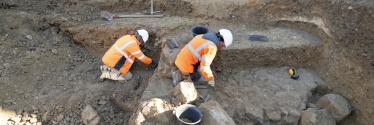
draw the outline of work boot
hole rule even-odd
[[[133,76],[131,72],[126,73],[128,74],[122,74],[119,76],[123,78],[127,81],[129,80],[132,79]]]
[[[105,65],[101,65],[100,68],[101,72],[101,76],[99,77],[100,81],[103,81],[111,76],[109,76],[109,71],[110,71],[109,67],[108,67]]]
[[[125,83],[130,80],[132,79],[133,75],[132,76],[131,72],[126,73],[128,74],[121,74],[116,78],[118,79],[111,79],[114,80],[119,81],[121,83]]]
[[[121,73],[117,70],[112,70],[110,73],[110,77],[109,79],[117,81],[121,81],[126,82],[126,81],[131,79],[132,77],[132,75],[129,71],[127,74],[123,74]]]
[[[126,74],[122,74],[117,70],[104,65],[103,64],[100,68],[102,72],[101,77],[100,75],[100,80],[109,79],[117,81],[126,81],[131,79],[132,77],[131,71]]]

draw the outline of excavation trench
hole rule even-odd
[[[272,27],[257,29],[233,25],[228,27],[233,30],[235,40],[233,45],[228,48],[220,50],[212,65],[216,78],[216,85],[215,89],[210,88],[202,89],[198,89],[200,95],[205,96],[209,95],[210,99],[218,101],[237,124],[297,124],[301,113],[306,107],[308,100],[312,95],[311,91],[318,86],[324,83],[314,71],[312,65],[315,65],[321,57],[324,41],[312,34],[299,29],[295,29],[284,27]],[[182,22],[171,24],[175,26],[154,25],[152,22],[162,21],[166,19],[150,19],[150,21],[138,22],[142,20],[135,19],[124,22],[118,21],[108,23],[104,22],[96,22],[78,27],[70,28],[67,31],[72,34],[74,39],[82,44],[95,49],[100,53],[112,44],[119,36],[137,28],[147,28],[151,33],[153,38],[147,43],[146,47],[151,49],[151,51],[144,53],[157,59],[160,55],[159,66],[147,83],[139,103],[155,98],[164,98],[168,96],[173,87],[170,73],[175,70],[174,61],[179,49],[185,45],[192,37],[191,29],[194,25],[203,24],[208,26],[211,31],[216,31],[222,22],[208,22],[204,20],[193,21],[186,19]],[[174,38],[179,43],[181,47],[176,49],[169,49],[165,43],[169,38]],[[263,35],[268,37],[269,41],[265,42],[257,41],[252,41],[248,39],[249,35]],[[293,67],[297,69],[301,78],[298,80],[291,79],[288,73],[288,69]],[[167,17],[167,20],[181,20],[181,17]],[[134,70],[142,70],[143,66],[137,66]],[[176,120],[170,115],[165,115],[171,119]],[[98,23],[102,25],[96,26]],[[136,117],[136,113],[132,117]]]
[[[200,95],[209,95],[211,100],[216,100],[237,124],[298,124],[300,117],[300,112],[305,109],[308,102],[316,100],[323,88],[322,94],[332,91],[338,93],[351,100],[355,109],[352,115],[340,123],[344,125],[359,124],[372,125],[373,99],[373,51],[373,2],[366,0],[352,1],[318,0],[314,1],[306,0],[299,1],[289,0],[282,1],[272,0],[234,0],[230,1],[204,0],[155,0],[155,11],[160,10],[166,17],[141,19],[129,18],[107,21],[98,16],[101,10],[124,14],[149,13],[149,0],[90,0],[82,1],[70,0],[62,2],[24,2],[7,0],[0,5],[2,17],[0,21],[5,26],[0,28],[1,48],[1,83],[5,83],[1,94],[2,106],[11,109],[20,109],[35,106],[48,116],[42,123],[50,124],[61,115],[65,118],[58,124],[80,124],[79,115],[84,106],[90,104],[97,110],[103,119],[101,123],[123,124],[136,117],[139,104],[145,101],[156,98],[168,100],[169,93],[174,87],[171,83],[170,73],[175,70],[174,61],[179,49],[169,49],[164,43],[170,38],[175,38],[182,48],[192,37],[191,28],[196,25],[207,25],[212,32],[226,27],[234,32],[234,44],[230,47],[219,51],[211,67],[216,77],[216,88],[198,89]],[[144,28],[150,31],[151,39],[145,46],[144,53],[160,63],[156,70],[148,70],[145,64],[137,63],[131,70],[135,75],[135,79],[123,85],[109,80],[102,82],[97,81],[102,55],[119,37],[140,28]],[[135,113],[119,111],[118,105],[114,103],[104,103],[113,99],[122,102],[131,102]],[[148,117],[147,121],[152,122],[152,118],[157,119],[164,124],[174,124],[175,120],[170,111],[159,117]],[[300,76],[299,80],[290,79],[287,70],[292,67],[296,68]],[[248,40],[249,35],[264,35],[270,39],[266,42]],[[62,105],[66,110],[61,111]]]
[[[143,81],[144,88],[141,92],[141,98],[134,103],[141,103],[153,98],[163,98],[169,95],[170,90],[174,87],[171,83],[171,72],[176,70],[174,63],[176,55],[185,44],[192,39],[191,28],[196,25],[203,25],[208,26],[211,31],[217,31],[224,26],[234,32],[234,44],[228,48],[219,51],[211,67],[216,77],[216,89],[199,89],[200,95],[209,95],[212,100],[218,101],[237,124],[297,124],[300,118],[301,112],[306,109],[310,99],[314,99],[312,92],[316,88],[321,85],[326,86],[327,84],[321,79],[326,79],[326,68],[322,68],[330,54],[328,53],[332,46],[331,45],[334,41],[330,38],[328,30],[319,23],[307,22],[301,22],[294,23],[295,20],[278,19],[273,22],[267,22],[259,26],[249,24],[247,25],[231,23],[227,25],[228,21],[211,20],[204,18],[195,18],[172,16],[167,16],[163,18],[137,19],[117,19],[110,22],[103,20],[98,20],[82,25],[64,28],[63,30],[69,33],[75,41],[90,48],[95,53],[101,56],[105,51],[109,47],[121,36],[136,29],[144,28],[150,31],[151,35],[151,41],[145,46],[153,51],[146,52],[146,55],[150,55],[158,60],[159,66],[148,81]],[[301,76],[299,80],[295,80],[291,79],[287,72],[289,68],[296,68]],[[173,37],[182,47],[175,49],[171,49],[166,46],[166,41]],[[268,37],[269,41],[265,42],[248,40],[250,35],[262,35]],[[145,67],[145,65],[141,65],[134,68],[135,73]],[[166,115],[166,119],[174,116]],[[132,118],[137,117],[135,112]],[[168,22],[166,23],[154,23],[156,22]],[[169,123],[165,120],[165,124]],[[232,102],[235,102],[232,107]]]
[[[301,30],[278,27],[272,27],[263,30],[242,28],[236,27],[233,31],[235,40],[234,44],[228,48],[219,51],[216,58],[213,62],[212,70],[214,70],[216,77],[216,85],[214,89],[210,88],[206,88],[198,89],[199,94],[203,96],[209,96],[210,99],[218,101],[237,124],[297,124],[301,113],[306,107],[309,98],[312,96],[311,91],[324,83],[319,77],[311,68],[321,56],[323,41],[317,37],[311,34]],[[163,81],[160,79],[165,79],[164,84],[160,82],[154,83],[150,80],[150,87],[146,89],[143,98],[161,97],[167,94],[161,91],[167,91],[172,88],[171,81],[161,77],[169,76],[168,71],[173,70],[173,62],[175,55],[179,50],[171,50],[165,46],[163,50],[160,63],[159,72],[155,72],[155,81]],[[176,38],[182,46],[187,43],[186,39],[193,39],[191,34],[186,27],[183,34],[177,36],[171,35],[165,37],[172,38]],[[299,80],[292,80],[287,72],[291,67],[297,67],[301,77]],[[265,42],[253,41],[248,40],[249,35],[263,35],[268,37],[269,41]],[[214,31],[216,29],[215,24],[209,24]],[[165,87],[158,87],[161,83]],[[155,85],[156,87],[152,87],[151,83]],[[155,95],[153,93],[160,93]]]

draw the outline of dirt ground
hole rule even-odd
[[[307,32],[316,36],[322,41],[316,46],[302,45],[289,49],[265,48],[273,45],[252,46],[243,51],[233,49],[222,51],[214,62],[215,72],[219,77],[230,76],[234,77],[241,74],[267,74],[271,82],[274,73],[261,73],[263,67],[274,67],[265,71],[281,72],[279,68],[285,66],[301,66],[313,71],[312,76],[324,81],[327,91],[341,94],[350,100],[354,108],[353,112],[347,119],[337,124],[348,125],[372,125],[374,121],[371,117],[374,113],[374,98],[373,94],[374,88],[374,2],[367,0],[345,0],[341,1],[331,0],[286,0],[282,1],[272,0],[232,0],[228,2],[223,0],[208,0],[204,1],[196,0],[155,0],[156,9],[169,16],[158,21],[150,20],[136,20],[126,19],[108,22],[99,17],[100,10],[129,13],[137,12],[149,12],[148,1],[144,0],[87,0],[83,1],[73,0],[56,1],[52,0],[2,0],[0,4],[0,108],[18,113],[24,110],[30,112],[37,112],[38,117],[45,124],[82,124],[80,120],[80,114],[85,105],[92,105],[102,117],[101,124],[127,124],[132,112],[122,110],[112,102],[113,98],[126,102],[137,102],[148,85],[148,80],[155,71],[146,69],[145,65],[138,63],[132,70],[136,78],[124,84],[111,81],[98,82],[100,60],[103,53],[117,38],[132,29],[142,27],[149,28],[151,32],[151,40],[147,47],[151,51],[145,52],[158,60],[163,36],[178,36],[178,33],[188,31],[196,22],[210,25],[214,30],[224,27],[233,28],[241,38],[236,40],[243,42],[246,33],[261,31],[272,31],[274,27],[284,27],[298,29],[302,33]],[[236,89],[244,86],[251,91],[249,85],[233,84],[243,82],[230,82],[226,85],[227,79],[221,78],[217,83],[226,84],[221,88]],[[233,61],[236,56],[229,58],[223,58],[232,55],[240,55],[241,51],[251,54],[244,54],[248,60],[240,60],[229,63],[222,63],[226,60]],[[245,124],[248,117],[238,117],[234,120],[239,124]],[[224,97],[243,93],[230,93],[218,100],[222,102],[229,100]],[[230,114],[235,116],[237,112],[228,110],[228,105],[223,105]],[[263,98],[245,98],[251,101]],[[247,82],[256,78],[248,77]],[[254,67],[262,67],[259,69],[251,69]],[[137,25],[132,27],[126,28],[130,25]],[[241,47],[234,43],[234,47]],[[229,67],[234,66],[240,69]]]
[[[37,16],[31,16],[26,13],[7,12],[3,10],[2,15],[7,18],[1,18],[2,26],[1,59],[1,93],[1,103],[2,107],[19,112],[23,110],[31,112],[38,111],[40,116],[44,116],[44,123],[47,124],[57,123],[62,124],[80,124],[80,110],[87,104],[91,104],[101,113],[105,116],[102,123],[111,124],[121,124],[125,122],[121,117],[129,117],[130,113],[122,112],[109,101],[113,98],[119,98],[127,101],[131,101],[139,96],[146,85],[148,77],[152,74],[151,70],[146,70],[144,65],[139,63],[133,68],[134,72],[138,77],[126,84],[123,84],[110,81],[100,82],[97,79],[99,72],[98,68],[101,61],[99,56],[91,53],[84,47],[76,44],[60,30],[54,27],[46,27],[40,30],[40,25],[38,25],[39,19],[34,20]],[[54,121],[54,118],[62,114],[65,118],[61,121]],[[31,35],[31,39],[27,38],[26,35]]]

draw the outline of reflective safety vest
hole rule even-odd
[[[152,59],[144,55],[139,46],[140,42],[136,39],[135,35],[125,35],[116,41],[113,45],[104,55],[102,59],[103,63],[108,66],[114,68],[118,70],[122,73],[124,74],[128,73],[128,72],[132,65],[135,59],[137,59],[141,61],[146,64],[150,64],[152,63]]]
[[[203,77],[207,79],[208,80],[213,80],[214,78],[213,74],[210,68],[210,66],[212,62],[216,55],[217,50],[217,46],[213,42],[203,38],[203,35],[199,35],[195,37],[183,48],[181,50],[178,54],[176,59],[175,64],[182,72],[189,73],[193,73],[194,69],[193,65],[198,64],[196,63],[200,62],[199,70]]]

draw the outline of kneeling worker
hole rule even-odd
[[[150,68],[155,68],[157,67],[157,63],[153,62],[152,59],[144,55],[140,48],[140,45],[146,43],[149,37],[149,35],[147,31],[143,29],[139,30],[136,30],[138,31],[134,34],[127,35],[123,36],[115,42],[113,46],[106,52],[102,59],[102,60],[104,64],[100,68],[102,73],[100,77],[101,80],[108,79],[122,81],[126,81],[131,79],[133,75],[129,71],[131,67],[135,60],[136,59],[137,59],[144,63],[149,65],[150,63]]]
[[[220,49],[231,45],[233,40],[233,36],[230,30],[222,29],[217,33],[210,32],[205,34],[195,36],[178,54],[175,63],[181,73],[173,72],[173,83],[176,84],[182,80],[182,77],[178,77],[178,74],[182,74],[184,78],[189,75],[192,81],[196,81],[200,79],[201,75],[207,80],[209,85],[214,86],[215,83],[213,74],[210,68],[212,62],[216,55],[217,49],[218,48]]]

